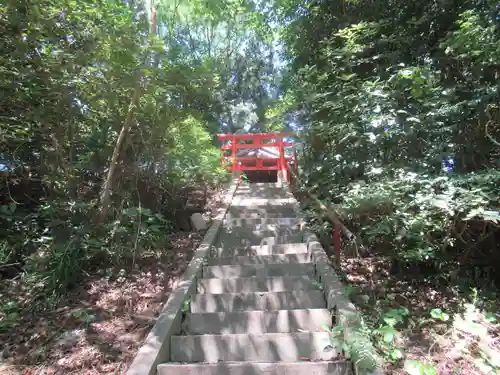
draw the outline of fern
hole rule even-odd
[[[350,356],[358,370],[358,374],[367,374],[376,370],[379,366],[379,358],[371,341],[371,330],[366,325],[362,317],[357,314],[353,314],[347,318],[346,316],[347,322],[345,329],[345,340],[350,352]]]

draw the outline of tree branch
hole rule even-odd
[[[139,77],[137,84],[133,91],[131,100],[120,133],[113,151],[112,158],[109,165],[107,177],[102,190],[100,201],[101,210],[100,211],[100,221],[102,224],[108,215],[111,199],[113,177],[116,169],[118,159],[124,142],[128,133],[142,92],[141,85],[141,78]]]
[[[309,197],[320,209],[320,210],[324,211],[327,217],[333,225],[337,226],[355,246],[355,250],[357,255],[359,255],[359,249],[360,249],[368,253],[368,249],[365,248],[361,241],[352,231],[347,228],[341,220],[339,215],[335,209],[322,203],[317,196],[307,190],[305,191]],[[297,181],[299,180],[297,174],[293,170],[289,169],[289,171]]]

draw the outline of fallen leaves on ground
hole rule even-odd
[[[420,274],[391,274],[391,261],[381,256],[356,259],[343,259],[341,269],[346,278],[348,293],[368,318],[388,309],[404,307],[410,311],[408,325],[398,330],[397,340],[405,355],[405,360],[428,364],[436,368],[437,374],[450,375],[481,375],[492,374],[479,358],[484,351],[489,351],[492,357],[500,358],[500,328],[498,324],[492,324],[485,321],[483,313],[477,313],[477,317],[468,320],[476,322],[478,327],[482,327],[483,336],[460,328],[458,324],[460,314],[456,315],[463,306],[463,298],[458,289],[450,288],[445,282]],[[430,311],[437,308],[454,315],[452,320],[443,322],[430,319]],[[403,363],[387,364],[386,373],[390,375],[409,375],[402,367]]]
[[[192,256],[193,250],[201,241],[203,234],[187,233],[179,233],[168,239],[172,247],[163,254],[149,253],[138,260],[134,267],[125,273],[118,271],[119,277],[93,277],[84,285],[58,304],[54,309],[42,311],[36,313],[28,312],[21,316],[17,326],[11,331],[0,334],[3,362],[0,366],[0,374],[27,375],[50,374],[122,374],[135,355],[142,342],[152,326]],[[15,284],[22,281],[3,281],[2,289],[17,289]]]
[[[196,248],[202,240],[204,233],[181,232],[169,235],[165,240],[166,248],[142,251],[132,264],[107,270],[98,275],[89,275],[88,280],[64,299],[51,308],[34,309],[32,299],[21,279],[0,281],[0,296],[24,308],[16,318],[17,324],[7,332],[0,330],[0,375],[48,375],[52,374],[119,375],[125,372],[152,326],[177,282],[182,276]],[[205,217],[210,221],[223,205],[224,191],[210,191]]]

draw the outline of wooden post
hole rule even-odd
[[[297,152],[295,147],[293,147],[293,166],[295,177],[293,177],[294,179],[294,187],[296,182],[297,183],[296,179],[298,175],[298,171],[297,156]],[[289,177],[292,178],[292,176]]]
[[[221,147],[221,151],[231,150],[231,163],[227,163],[228,157],[225,152],[221,155],[221,161],[229,168],[227,169],[242,176],[243,170],[277,170],[281,179],[291,182],[294,172],[290,164],[293,159],[296,164],[296,154],[287,159],[285,153],[285,147],[289,147],[293,143],[286,143],[284,138],[287,136],[283,133],[268,133],[240,134],[233,133],[229,134],[217,134],[221,141],[231,142],[231,145],[225,143]],[[275,163],[272,167],[264,165],[260,157],[256,156],[252,158],[248,157],[243,160],[256,160],[258,165],[245,167],[244,165],[240,164],[240,160],[237,156],[239,149],[261,149],[267,147],[277,147],[279,150],[279,155]],[[238,144],[243,141],[252,141],[252,143]],[[270,140],[271,144],[264,143],[264,140]]]
[[[235,162],[235,167],[237,171],[239,171],[238,177],[238,181],[242,182],[241,181],[242,177],[242,173],[241,162]]]
[[[259,149],[263,147],[262,143],[261,134],[257,134],[254,136],[253,143],[255,146],[255,148],[259,148]]]
[[[283,180],[287,181],[286,166],[286,162],[284,152],[284,140],[281,136],[279,139],[279,156],[280,164],[279,168],[281,171]]]
[[[232,138],[232,171],[233,173],[236,169],[236,137],[233,133]]]

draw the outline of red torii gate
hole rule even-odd
[[[240,172],[240,177],[242,171],[278,171],[283,179],[289,182],[292,176],[291,170],[291,162],[295,170],[294,175],[296,175],[297,162],[296,149],[293,150],[293,156],[289,157],[285,156],[285,148],[293,146],[295,144],[283,140],[289,136],[284,133],[249,133],[247,134],[219,134],[218,137],[223,142],[231,141],[230,145],[226,143],[221,146],[222,153],[221,158],[221,163],[227,165],[230,171],[235,172]],[[237,151],[243,149],[259,149],[273,147],[278,148],[279,152],[278,157],[269,157],[249,156],[237,157]],[[337,223],[332,223],[332,242],[334,246],[337,264],[340,264],[341,250],[341,246],[340,229]],[[225,156],[224,151],[231,150],[231,156]],[[239,143],[242,141],[246,143]]]
[[[249,171],[277,171],[285,181],[290,182],[290,163],[296,164],[296,153],[294,149],[293,156],[285,156],[285,147],[291,147],[295,144],[283,140],[288,136],[283,133],[249,133],[247,134],[219,134],[218,137],[224,143],[230,140],[230,144],[225,143],[221,146],[222,154],[222,163],[229,164],[230,171],[234,172]],[[245,156],[237,156],[238,150],[245,149],[262,149],[271,147],[278,148],[278,153],[277,157]],[[231,156],[225,156],[223,152],[231,149]]]

